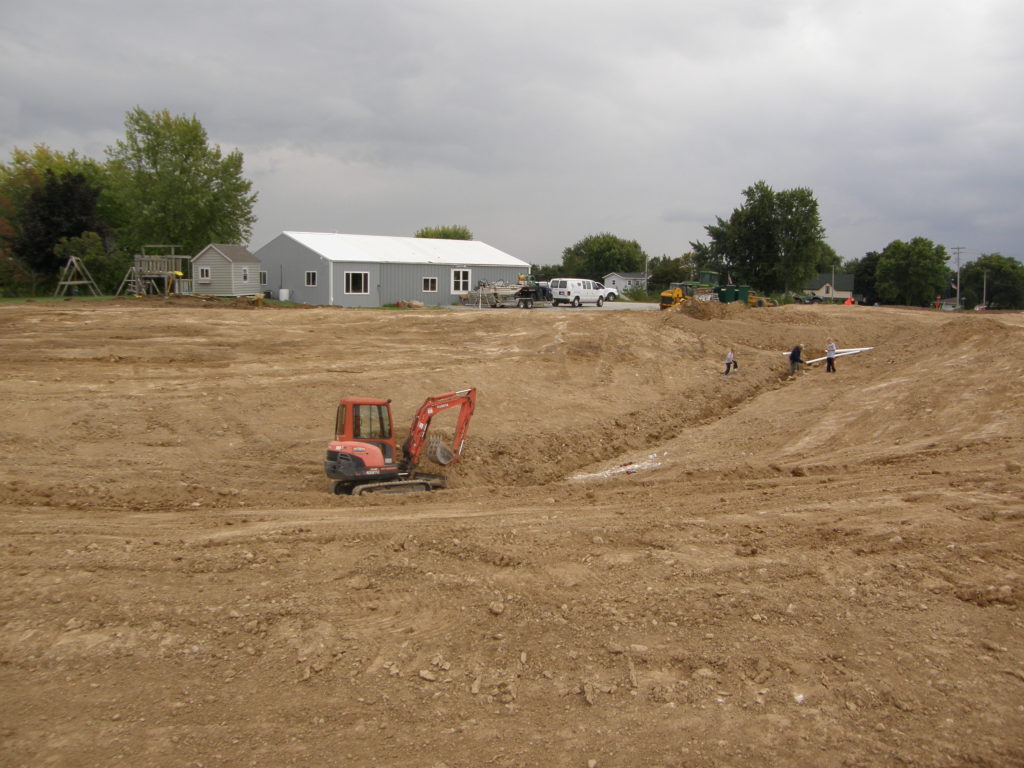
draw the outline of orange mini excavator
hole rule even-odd
[[[417,411],[401,451],[401,458],[397,457],[391,410],[391,400],[360,397],[344,397],[338,405],[334,440],[329,443],[324,466],[326,475],[334,481],[333,490],[335,494],[393,493],[430,490],[445,487],[445,476],[418,472],[417,467],[424,448],[428,459],[444,467],[460,460],[465,438],[475,405],[476,389],[470,388],[427,398]],[[432,419],[439,413],[457,406],[459,410],[453,446],[448,449],[437,436],[428,436]]]

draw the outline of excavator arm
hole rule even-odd
[[[432,419],[438,413],[456,406],[460,408],[457,420],[454,442],[452,450],[438,444],[432,452],[431,459],[445,465],[457,462],[461,456],[462,448],[475,405],[476,389],[471,388],[427,398],[415,414],[409,434],[403,446],[402,470],[411,471],[418,465],[423,448],[427,443],[428,433]]]

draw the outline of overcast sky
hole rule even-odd
[[[554,0],[495,3],[476,0],[291,0],[286,2],[195,0],[154,3],[144,0],[0,0],[0,161],[37,143],[102,159],[105,148],[124,135],[124,114],[135,106],[197,117],[222,151],[240,150],[259,198],[251,247],[255,250],[285,229],[410,236],[421,227],[463,223],[481,240],[532,263],[558,263],[564,248],[601,231],[637,241],[649,256],[678,256],[707,235],[703,227],[743,204],[742,190],[761,179],[777,190],[808,186],[817,198],[829,242],[845,260],[918,235],[963,252],[964,262],[990,251],[1024,260],[1024,4],[1017,0]]]

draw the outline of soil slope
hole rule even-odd
[[[14,766],[594,766],[1024,766],[1024,444],[1024,316],[1018,313],[957,314],[877,307],[702,307],[692,312],[597,310],[372,310],[243,308],[222,302],[143,300],[0,305],[0,764]],[[426,396],[469,386],[480,393],[462,462],[447,469],[450,488],[432,493],[334,497],[321,465],[339,396],[390,396],[401,431]],[[784,352],[800,341],[814,357],[830,335],[842,346],[875,349],[789,379]],[[737,350],[738,374],[720,375],[728,346]]]

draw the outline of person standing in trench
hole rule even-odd
[[[738,370],[738,363],[736,362],[734,349],[730,348],[726,356],[725,365],[725,370],[723,375],[728,375],[731,369],[734,370]]]
[[[836,345],[832,338],[827,339],[825,348],[826,354],[826,372],[833,373],[837,370],[835,369]]]

